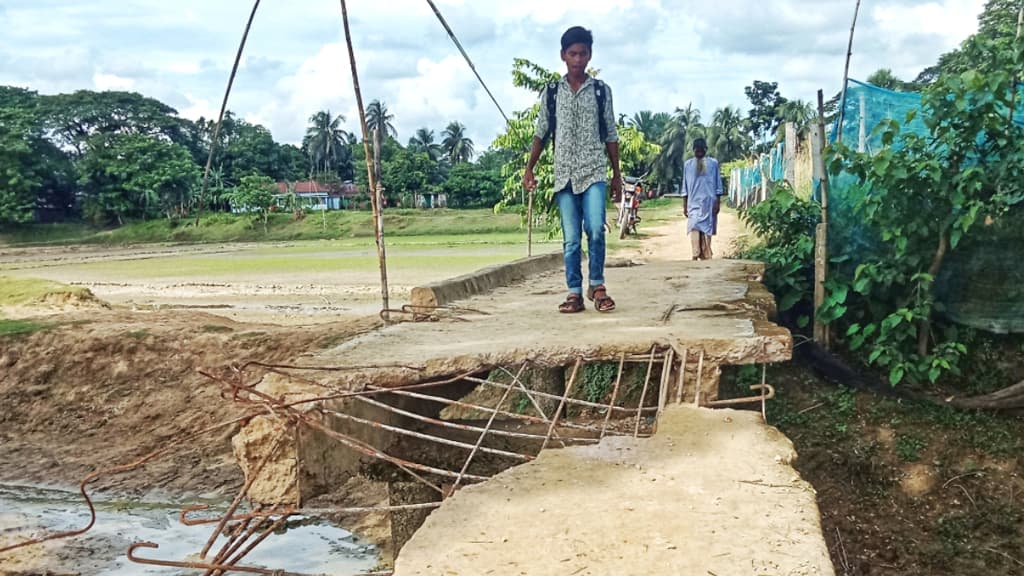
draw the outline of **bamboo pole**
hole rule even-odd
[[[814,296],[814,318],[813,335],[814,341],[827,348],[829,344],[829,327],[818,321],[818,309],[823,305],[825,297],[825,283],[827,279],[827,273],[828,253],[827,249],[828,235],[828,205],[829,187],[828,178],[824,162],[825,137],[823,92],[818,90],[818,120],[812,128],[812,148],[813,174],[820,187],[821,221],[816,228],[815,241],[815,258],[814,269],[815,273]]]
[[[383,220],[380,202],[380,192],[376,178],[370,148],[370,136],[367,124],[365,109],[363,105],[349,23],[346,0],[340,0],[346,42],[350,63],[354,91],[359,114],[368,179],[369,190],[374,219],[375,234],[380,272],[383,309],[382,316],[385,322],[389,321],[389,298],[386,255],[383,228]]]
[[[853,20],[851,25],[842,86],[842,91],[840,99],[839,119],[836,140],[841,142],[843,124],[845,116],[845,111],[847,87],[849,76],[849,67],[852,54],[852,47],[855,29],[861,1],[857,0],[854,13]]]
[[[255,1],[238,47],[233,65],[225,91],[218,117],[210,144],[210,149],[204,171],[200,194],[196,207],[196,218],[193,226],[198,227],[203,206],[208,190],[209,175],[212,167],[212,162],[215,151],[232,86],[255,14],[260,3],[260,0]]]

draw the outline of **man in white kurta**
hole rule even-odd
[[[691,240],[693,260],[712,259],[711,239],[717,230],[717,220],[723,188],[718,161],[706,155],[707,150],[706,141],[701,137],[694,141],[694,157],[686,161],[684,168],[682,193],[684,204],[684,212],[688,219],[687,231]]]

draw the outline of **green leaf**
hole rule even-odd
[[[941,374],[941,368],[937,366],[933,366],[929,372],[928,376],[930,383],[935,383],[938,379]]]
[[[800,293],[791,291],[785,294],[780,302],[779,307],[779,311],[786,311],[790,309],[794,306],[800,301],[801,297]]]
[[[802,328],[806,328],[810,323],[810,317],[807,315],[800,315],[797,320],[798,327]]]
[[[901,382],[905,374],[905,371],[902,365],[898,365],[891,368],[889,376],[889,380],[892,386],[895,386]]]

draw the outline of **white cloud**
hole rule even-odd
[[[725,104],[749,108],[742,88],[756,79],[777,81],[784,96],[811,101],[820,87],[830,94],[839,90],[853,5],[844,0],[721,0],[709,6],[682,0],[532,0],[492,2],[457,0],[435,0],[507,113],[529,106],[537,96],[511,85],[512,58],[525,57],[547,68],[561,68],[557,44],[564,28],[578,24],[594,28],[595,65],[614,90],[616,112],[631,114],[640,109],[670,111],[691,102],[707,117]],[[67,92],[82,88],[136,90],[167,102],[188,117],[215,117],[251,3],[194,0],[160,3],[148,0],[85,4],[71,0],[5,0],[0,25],[11,34],[0,35],[0,84],[26,85],[43,93]],[[453,119],[463,123],[481,151],[503,129],[502,119],[425,2],[418,0],[348,0],[364,100],[380,99],[389,107],[403,142],[421,125],[439,132]],[[358,121],[337,2],[318,2],[299,10],[285,3],[263,2],[256,16],[228,107],[239,116],[266,125],[280,142],[300,142],[310,115],[323,108],[346,117],[346,130],[357,131]],[[885,66],[908,80],[974,31],[984,0],[895,0],[862,5],[850,75],[860,79]]]
[[[130,78],[126,78],[113,74],[106,74],[97,71],[92,78],[94,89],[99,91],[116,90],[131,90],[135,85],[135,80]]]

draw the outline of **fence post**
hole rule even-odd
[[[829,328],[818,320],[818,311],[824,302],[825,296],[825,283],[827,276],[828,252],[827,248],[828,236],[828,181],[824,160],[825,134],[823,104],[823,93],[819,89],[818,93],[819,113],[816,123],[812,126],[811,143],[814,182],[818,182],[821,207],[821,222],[817,225],[815,233],[815,256],[814,269],[815,273],[814,296],[814,316],[813,335],[814,341],[827,348],[829,347]]]
[[[796,168],[796,164],[798,137],[795,123],[791,122],[785,122],[785,150],[784,154],[785,170],[785,179],[795,191],[797,187],[795,172]]]

